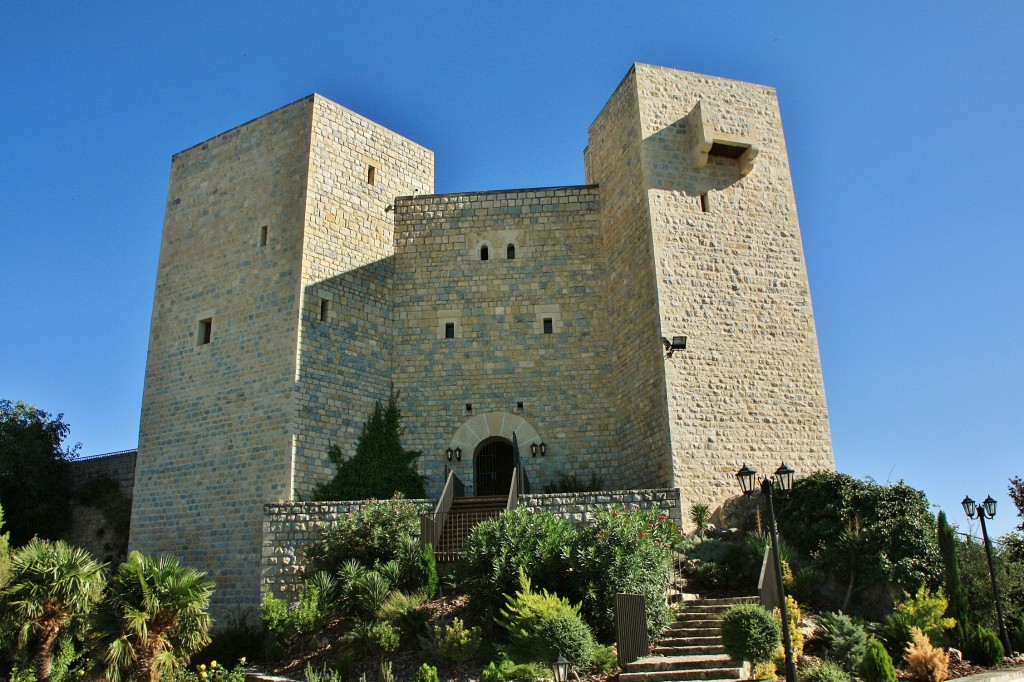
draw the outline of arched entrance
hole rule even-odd
[[[502,437],[492,437],[481,442],[474,454],[474,486],[475,494],[479,496],[508,494],[515,464],[514,450],[512,442]]]

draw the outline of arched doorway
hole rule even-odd
[[[514,451],[512,442],[502,437],[492,437],[481,442],[474,454],[474,491],[477,496],[508,494],[515,464],[514,459]]]

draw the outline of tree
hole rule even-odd
[[[788,545],[801,556],[813,559],[823,571],[839,582],[848,585],[851,575],[856,575],[856,585],[860,588],[880,586],[895,594],[905,591],[915,593],[923,584],[936,589],[941,583],[940,558],[932,514],[924,493],[900,482],[894,485],[882,485],[869,480],[862,481],[838,472],[817,472],[796,482],[790,496],[780,496],[776,503],[779,525]],[[859,519],[855,533],[852,529],[850,519]],[[849,551],[856,546],[856,558]],[[861,607],[873,606],[862,602]]]
[[[1019,477],[1014,477],[1010,479],[1009,493],[1017,509],[1019,517],[1024,518],[1024,480]],[[1024,519],[1022,522],[1017,526],[1017,530],[1024,531]]]
[[[3,532],[4,526],[4,518],[2,505],[0,505],[0,593],[2,593],[3,588],[8,584],[10,576],[10,556],[9,533]]]
[[[54,539],[60,536],[70,524],[70,509],[71,489],[68,463],[77,457],[79,444],[65,448],[63,442],[71,429],[63,420],[63,413],[54,416],[36,407],[20,402],[0,400],[0,503],[6,511],[11,543],[15,546],[21,546],[34,536]]]
[[[401,425],[401,413],[398,403],[398,394],[392,391],[385,407],[377,400],[374,409],[365,422],[357,444],[355,455],[346,460],[337,445],[330,448],[329,457],[337,468],[337,473],[332,481],[316,486],[313,495],[316,500],[388,499],[397,492],[408,498],[422,498],[425,494],[422,476],[413,468],[415,460],[422,454],[418,451],[404,450],[401,444],[403,429]]]
[[[36,668],[38,682],[49,682],[56,646],[60,637],[83,627],[86,617],[101,598],[105,582],[102,565],[83,549],[72,547],[62,541],[50,541],[33,538],[29,543],[14,552],[11,562],[11,577],[9,585],[3,592],[8,626],[15,630],[17,647],[31,652]]]
[[[108,597],[96,611],[93,624],[100,643],[102,660],[109,680],[117,682],[133,679],[139,682],[158,682],[164,673],[178,669],[191,655],[210,643],[209,631],[211,624],[208,608],[214,585],[204,572],[180,564],[177,559],[169,556],[150,557],[135,551],[118,568],[110,584]]]
[[[966,590],[961,579],[958,555],[958,549],[959,543],[954,530],[948,522],[944,511],[939,511],[937,518],[937,538],[943,563],[945,592],[948,600],[948,606],[947,613],[956,620],[956,634],[957,644],[962,644],[969,625],[968,599]]]

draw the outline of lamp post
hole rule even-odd
[[[773,493],[776,488],[780,492],[787,492],[792,489],[794,470],[786,466],[784,461],[772,477],[763,477],[760,481],[760,491],[767,501],[769,528],[775,567],[775,576],[782,622],[782,634],[786,665],[786,682],[797,682],[796,670],[789,629],[789,625],[780,554],[779,554],[777,530],[773,504]],[[744,495],[750,495],[754,490],[758,473],[745,464],[736,475]]]
[[[987,532],[985,520],[994,518],[996,511],[996,501],[989,496],[981,505],[977,505],[969,496],[965,496],[962,505],[968,518],[976,518],[980,520],[994,596],[1000,635],[1007,656],[1012,655],[1012,646],[1004,620],[1001,604],[1001,599],[997,584],[991,550],[991,544]]]

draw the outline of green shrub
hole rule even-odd
[[[799,676],[800,682],[850,682],[850,675],[840,666],[836,663],[832,661],[825,660],[805,667]]]
[[[964,630],[965,638],[963,644],[963,654],[966,659],[980,666],[992,666],[1002,661],[1005,656],[1004,648],[996,633],[982,626],[973,626]]]
[[[838,612],[820,614],[818,621],[817,636],[824,643],[826,657],[837,663],[846,671],[851,674],[856,673],[866,652],[870,638],[864,627],[845,614]]]
[[[425,632],[430,614],[424,607],[427,601],[425,593],[421,592],[408,593],[394,591],[378,612],[378,616],[392,623],[406,639],[413,639]]]
[[[781,640],[781,626],[765,608],[755,604],[742,604],[730,608],[723,617],[721,628],[722,642],[727,654],[736,662],[748,661],[754,663],[766,662],[773,658]]]
[[[547,619],[560,616],[579,617],[579,606],[572,606],[568,600],[546,590],[535,592],[531,590],[531,581],[526,575],[525,570],[521,568],[519,574],[519,589],[512,595],[505,595],[506,603],[495,620],[508,634],[510,654],[517,660],[522,661],[553,659],[550,643],[541,633],[541,624]]]
[[[878,640],[871,638],[866,646],[864,654],[857,670],[859,677],[865,682],[896,682],[896,674],[892,659]]]
[[[702,503],[691,504],[689,517],[696,527],[696,532],[697,536],[703,538],[705,532],[705,528],[709,522],[711,517],[710,505]]]
[[[415,460],[422,454],[418,451],[405,450],[400,443],[403,430],[401,423],[401,413],[398,403],[399,395],[392,390],[386,406],[377,400],[373,412],[368,416],[356,444],[356,453],[347,459],[337,446],[332,446],[327,454],[338,470],[335,477],[329,482],[316,486],[313,494],[315,500],[359,500],[371,498],[387,498],[397,493],[412,498],[424,497],[423,476],[415,470]]]
[[[871,629],[873,633],[883,645],[887,652],[894,661],[902,661],[907,648],[913,642],[912,625],[905,614],[892,613],[879,623],[875,624]]]
[[[325,623],[325,615],[321,604],[320,591],[314,584],[306,582],[300,589],[299,600],[294,608],[290,608],[287,602],[272,595],[268,589],[259,608],[260,616],[267,629],[289,640],[297,636],[311,633],[322,628]]]
[[[924,493],[904,484],[886,485],[860,480],[839,472],[817,472],[795,482],[791,494],[774,502],[779,525],[783,529],[787,543],[798,556],[811,558],[840,585],[848,585],[852,574],[860,588],[875,586],[903,591],[916,592],[921,585],[938,585],[941,578],[941,560],[933,525],[934,519]],[[866,602],[851,604],[853,612],[876,612],[886,605]],[[857,519],[855,534],[851,534],[851,519]]]
[[[357,617],[368,618],[375,616],[387,601],[393,592],[392,583],[379,572],[371,570],[361,575],[349,588],[351,610]]]
[[[720,564],[714,561],[704,561],[697,569],[694,577],[698,587],[707,590],[716,590],[722,588],[727,582],[724,570]]]
[[[535,682],[539,679],[550,679],[552,674],[548,667],[540,663],[534,662],[523,664],[517,664],[510,660],[504,659],[497,664],[492,662],[481,672],[480,682]]]
[[[412,682],[439,682],[438,669],[424,662],[417,670],[412,679]]]
[[[467,628],[461,619],[455,618],[449,626],[435,626],[434,632],[439,654],[445,659],[454,663],[458,666],[475,656],[481,645],[481,629],[477,627],[471,627]]]
[[[948,603],[941,590],[933,594],[927,587],[921,586],[913,596],[904,591],[903,597],[895,604],[894,613],[903,615],[910,626],[919,628],[933,642],[940,644],[946,641],[946,631],[954,627],[957,622],[952,618],[944,617]]]
[[[595,642],[592,664],[592,669],[601,672],[607,672],[618,667],[618,660],[616,651],[614,647],[601,644]]]
[[[547,512],[534,513],[522,506],[476,525],[467,539],[462,551],[466,589],[474,606],[482,610],[486,616],[493,618],[504,603],[504,595],[514,593],[519,585],[519,572],[522,567],[535,586],[563,594],[567,567],[565,554],[576,541],[578,533],[568,521]]]
[[[424,592],[428,599],[433,599],[438,593],[439,579],[434,551],[431,545],[420,546],[419,542],[410,540],[402,546],[398,560],[401,570],[401,578],[398,584],[399,589],[409,592]]]
[[[559,652],[563,654],[565,658],[579,670],[584,671],[591,669],[593,663],[595,642],[589,627],[578,615],[562,614],[542,618],[538,628],[538,633],[542,641],[546,642],[553,656],[549,654],[545,659],[550,660],[556,657]]]
[[[644,594],[646,602],[648,635],[655,640],[674,617],[665,599],[672,574],[671,548],[680,534],[678,528],[666,515],[653,511],[614,507],[599,510],[591,523],[579,533],[570,564],[576,567],[576,575],[566,575],[564,590],[558,593],[582,604],[581,613],[599,641],[609,643],[614,640],[614,596],[618,593]]]
[[[398,558],[404,545],[418,534],[420,522],[417,508],[410,502],[397,495],[389,500],[371,500],[363,508],[343,516],[333,523],[324,526],[321,539],[306,549],[306,555],[315,570],[324,570],[334,575],[347,560],[354,560],[370,568]]]
[[[328,668],[326,665],[318,669],[307,663],[304,674],[306,682],[345,682],[351,678],[354,670],[354,663],[350,656],[345,655],[338,660],[335,668]]]
[[[346,636],[346,640],[356,655],[365,657],[371,655],[389,653],[398,649],[400,642],[400,638],[398,633],[391,624],[385,621],[365,621],[357,624]]]

